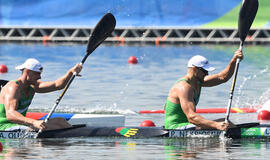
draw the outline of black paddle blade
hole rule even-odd
[[[257,12],[258,6],[258,0],[243,0],[241,10],[240,8],[238,23],[238,33],[242,44],[243,43],[244,43],[246,37],[252,24]]]
[[[115,27],[116,23],[115,17],[110,13],[108,13],[104,15],[95,27],[92,32],[89,38],[89,40],[87,46],[87,54],[82,61],[82,63],[84,63],[87,57],[111,34]]]
[[[3,86],[4,87],[8,82],[9,81],[5,80],[0,79],[0,92]]]

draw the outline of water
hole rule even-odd
[[[210,62],[218,69],[212,73],[217,73],[226,67],[238,46],[224,45],[192,45],[180,46],[101,46],[89,56],[81,73],[83,77],[76,77],[71,86],[59,104],[56,112],[94,113],[111,114],[126,114],[126,126],[138,126],[144,119],[149,119],[155,122],[157,126],[163,126],[164,115],[160,114],[152,115],[141,115],[137,113],[141,110],[158,110],[163,108],[169,89],[177,79],[186,74],[186,64],[189,58],[196,54],[200,54],[208,58]],[[160,138],[146,139],[122,139],[100,138],[72,138],[68,139],[17,140],[1,140],[4,146],[4,150],[0,156],[12,159],[128,159],[190,159],[194,158],[207,159],[246,159],[248,154],[249,159],[259,159],[270,157],[265,151],[269,149],[269,142],[261,140],[235,140],[228,142],[224,142],[218,139],[164,139]],[[80,62],[85,54],[85,45],[74,45],[69,44],[57,45],[52,44],[45,46],[38,44],[31,45],[27,44],[0,44],[0,63],[7,65],[9,72],[5,74],[1,74],[0,78],[9,80],[16,79],[20,74],[14,67],[24,62],[26,58],[34,57],[40,60],[44,67],[42,75],[43,80],[54,80],[62,75],[76,63]],[[270,76],[269,67],[269,46],[244,46],[244,52],[245,58],[240,64],[232,107],[257,107],[270,98],[269,81]],[[222,107],[226,108],[232,81],[215,87],[203,88],[198,108],[209,108]],[[31,106],[30,111],[48,112],[54,104],[61,91],[52,93],[37,94]],[[257,121],[256,113],[250,114],[231,114],[230,119],[236,123]],[[127,58],[133,55],[139,58],[139,65],[128,65]],[[225,117],[225,114],[203,114],[205,118],[213,119]]]
[[[6,159],[82,159],[150,159],[225,159],[268,159],[270,155],[268,151],[270,147],[269,141],[257,140],[234,140],[227,143],[223,143],[218,139],[168,139],[164,138],[140,139],[126,139],[96,138],[76,138],[72,139],[29,139],[21,141],[15,140],[5,142],[6,147],[1,156]]]

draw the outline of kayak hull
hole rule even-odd
[[[69,129],[63,129],[56,131],[57,130],[43,132],[37,137],[40,138],[60,138],[81,137],[116,137],[133,138],[144,137],[144,138],[165,136],[168,132],[158,127],[98,127],[86,126],[82,126],[76,127]]]
[[[98,127],[83,125],[75,125],[70,128],[54,130],[41,132],[37,138],[60,138],[83,137],[106,137],[129,138],[145,138],[156,137],[179,138],[218,138],[225,133],[225,137],[236,139],[243,138],[270,138],[270,124],[249,123],[244,124],[240,124],[233,127],[235,128],[230,128],[226,133],[222,131],[212,129],[204,130],[168,130],[161,127]],[[26,133],[13,131],[15,132],[0,131],[0,139],[28,138],[35,138],[36,132],[30,132]]]

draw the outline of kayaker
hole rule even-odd
[[[233,75],[236,64],[237,58],[243,59],[243,55],[241,51],[237,50],[226,68],[219,73],[218,74],[208,75],[208,72],[215,70],[205,57],[198,55],[192,57],[188,62],[187,68],[188,66],[187,74],[176,82],[170,90],[167,99],[165,107],[165,129],[182,129],[195,128],[195,127],[203,129],[208,128],[214,128],[220,130],[225,130],[228,128],[228,124],[223,121],[219,122],[208,120],[204,118],[196,112],[196,106],[199,102],[201,87],[209,87],[216,86],[223,83],[227,82]]]
[[[44,120],[36,120],[29,118],[25,117],[28,109],[35,94],[36,93],[46,93],[54,91],[63,89],[69,80],[76,71],[77,75],[82,69],[82,64],[77,64],[73,67],[67,71],[65,75],[54,81],[50,81],[46,82],[41,80],[41,75],[43,68],[39,61],[33,58],[29,58],[21,65],[16,67],[16,69],[21,70],[21,75],[18,79],[10,81],[1,89],[0,98],[0,130],[12,131],[18,129],[22,130],[26,130],[30,129],[37,130],[41,129],[44,130],[64,128],[71,127],[64,118],[53,118],[49,120],[48,124],[45,123]]]

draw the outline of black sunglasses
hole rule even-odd
[[[195,67],[202,71],[205,75],[208,75],[208,71],[204,69],[201,67]]]

